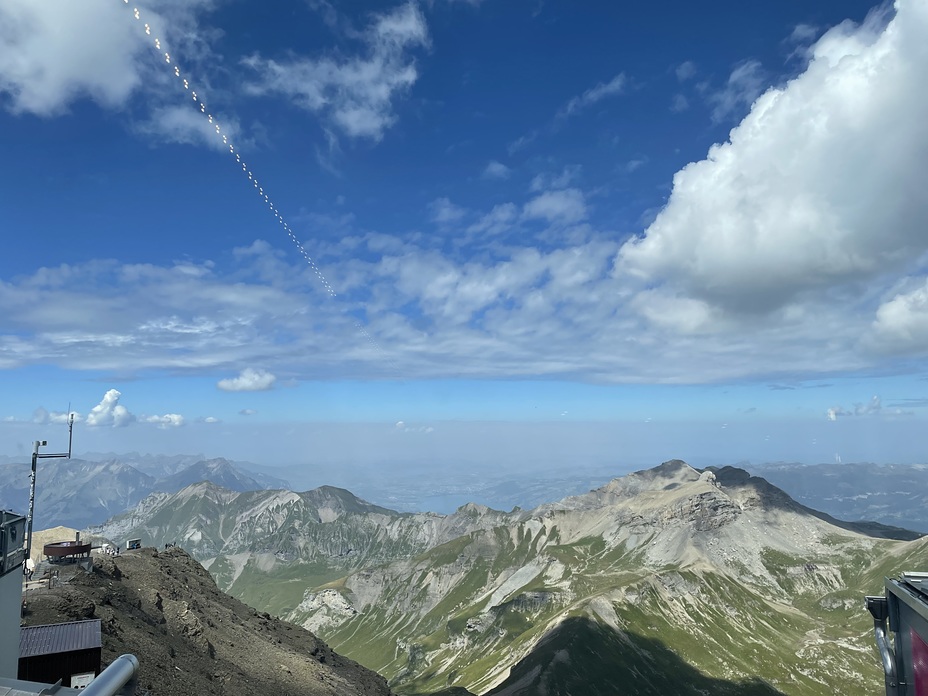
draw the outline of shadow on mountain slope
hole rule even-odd
[[[684,661],[662,642],[632,633],[620,634],[609,627],[585,617],[571,617],[550,632],[533,651],[512,668],[509,679],[488,693],[493,696],[534,696],[541,693],[550,696],[616,696],[635,696],[675,694],[742,696],[776,696],[782,693],[757,677],[738,682],[709,677]]]

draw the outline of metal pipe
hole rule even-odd
[[[894,655],[887,638],[885,622],[881,622],[874,620],[874,631],[876,643],[880,654],[884,670],[885,682],[887,696],[896,696],[897,692],[897,682]]]
[[[91,682],[82,692],[84,696],[130,696],[135,693],[139,663],[137,658],[130,654],[123,654],[116,659]]]
[[[27,530],[26,558],[31,558],[31,552],[33,540],[33,525],[36,479],[37,464],[39,448],[42,443],[38,441],[34,441],[34,446],[31,463],[30,494],[28,511]]]
[[[898,696],[898,683],[896,669],[895,655],[887,637],[887,620],[889,613],[888,599],[884,596],[867,596],[865,600],[867,608],[874,620],[874,631],[875,641],[879,651],[884,671],[886,696]]]

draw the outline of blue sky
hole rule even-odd
[[[928,401],[928,192],[928,98],[919,85],[928,67],[928,1],[783,3],[654,3],[638,6],[546,0],[343,3],[309,0],[263,3],[204,0],[156,2],[7,0],[0,9],[0,230],[0,453],[27,452],[31,440],[58,436],[69,403],[78,416],[78,450],[196,451],[269,463],[442,460],[522,467],[571,459],[630,467],[679,456],[703,464],[779,459],[917,461]],[[343,435],[322,437],[329,422]]]

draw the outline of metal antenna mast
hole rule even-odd
[[[65,453],[51,453],[39,454],[39,448],[47,445],[47,441],[34,441],[34,446],[31,465],[30,494],[27,522],[27,533],[26,556],[27,559],[31,558],[31,551],[33,539],[33,527],[37,461],[40,459],[59,458],[71,458],[74,415],[69,406],[68,421],[69,440],[68,445],[68,451]]]

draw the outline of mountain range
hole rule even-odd
[[[86,459],[47,459],[38,461],[36,480],[35,521],[36,528],[63,526],[79,528],[103,522],[110,517],[133,507],[152,492],[175,492],[195,482],[209,480],[231,490],[239,491],[290,487],[286,481],[246,469],[225,459],[200,459],[192,462],[187,458],[148,456],[135,458],[130,457],[100,460]],[[23,461],[8,461],[0,465],[0,508],[11,509],[25,513],[28,508],[31,466],[28,457]]]
[[[881,590],[882,577],[923,564],[928,542],[904,530],[879,525],[842,522],[799,503],[771,483],[734,467],[699,470],[676,460],[614,480],[592,491],[524,511],[501,512],[470,503],[451,514],[401,513],[360,500],[344,489],[325,487],[306,492],[258,491],[238,493],[207,483],[149,496],[135,509],[87,532],[114,540],[139,535],[146,544],[178,543],[202,561],[221,587],[251,605],[300,624],[318,634],[340,652],[387,677],[398,693],[565,694],[625,693],[860,694],[877,692],[883,683],[861,597]]]

